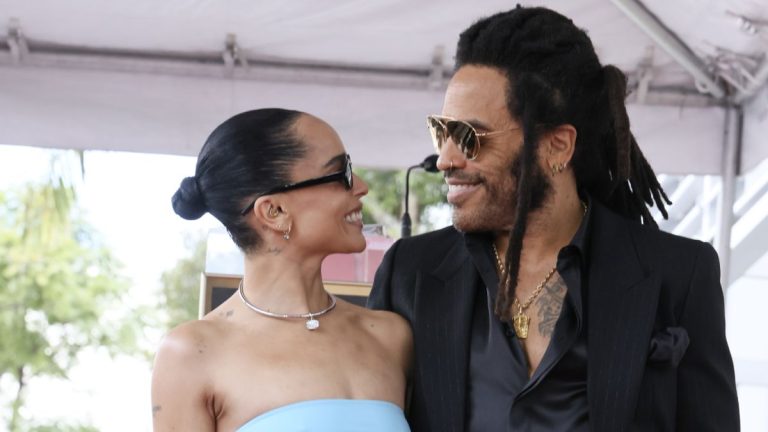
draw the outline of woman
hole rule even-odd
[[[185,219],[197,219],[207,211],[221,221],[245,256],[244,276],[237,293],[200,320],[182,324],[166,335],[156,356],[152,387],[154,431],[178,430],[199,431],[409,431],[402,412],[412,340],[409,324],[393,313],[366,310],[336,298],[324,290],[320,264],[328,254],[361,252],[366,244],[362,233],[361,198],[367,194],[367,185],[352,173],[349,158],[336,132],[326,123],[308,114],[280,109],[262,109],[235,115],[214,130],[199,154],[195,176],[184,179],[172,200],[175,211]]]

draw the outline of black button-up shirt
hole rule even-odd
[[[586,324],[584,320],[583,299],[587,291],[587,251],[590,213],[589,209],[570,243],[558,253],[557,270],[567,287],[567,293],[549,345],[538,367],[529,379],[528,364],[525,354],[511,327],[492,313],[499,281],[491,244],[493,237],[488,234],[466,234],[465,240],[479,274],[479,280],[472,323],[468,375],[467,430],[473,432],[494,432],[551,431],[585,432],[589,431],[589,419],[587,393],[587,361]]]

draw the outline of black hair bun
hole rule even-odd
[[[172,205],[175,212],[184,219],[191,220],[198,219],[207,212],[207,207],[196,177],[187,177],[182,180],[179,188],[172,198]]]

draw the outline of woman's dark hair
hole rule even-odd
[[[563,124],[573,125],[577,131],[574,154],[571,162],[579,189],[619,214],[652,226],[656,226],[647,206],[656,205],[663,216],[667,217],[665,202],[671,204],[631,133],[625,103],[627,78],[616,66],[601,66],[589,37],[569,19],[546,8],[518,8],[485,18],[472,25],[459,36],[456,59],[456,69],[468,65],[488,66],[500,70],[508,79],[507,106],[512,117],[521,121],[524,137],[518,169],[513,175],[518,179],[515,222],[511,231],[504,275],[496,302],[496,314],[506,320],[513,299],[519,273],[519,260],[531,205],[532,189],[537,171],[535,154],[541,133]]]
[[[274,108],[246,111],[225,121],[214,130],[207,139],[199,154],[194,176],[185,178],[172,198],[172,203],[175,213],[188,220],[198,219],[208,211],[223,224],[238,247],[247,253],[257,250],[261,241],[256,231],[246,223],[246,217],[239,213],[255,196],[280,184],[289,183],[288,173],[293,164],[305,154],[306,149],[291,129],[301,112]]]

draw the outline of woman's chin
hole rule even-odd
[[[367,243],[365,239],[361,234],[359,239],[354,243],[356,243],[351,252],[352,253],[359,253],[364,252],[367,246]]]

